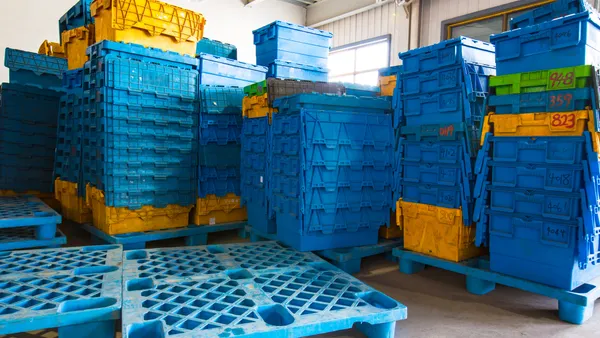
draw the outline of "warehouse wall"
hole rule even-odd
[[[281,1],[266,1],[251,7],[244,7],[242,0],[162,0],[167,2],[203,13],[207,19],[207,25],[205,31],[207,37],[236,45],[239,50],[239,59],[246,62],[255,63],[255,51],[251,31],[275,20],[281,20],[304,25],[306,13],[304,8]],[[74,4],[76,0],[1,0],[0,5],[0,82],[8,82],[8,71],[4,66],[4,47],[9,47],[37,52],[40,45],[44,40],[59,41],[58,32],[58,19]]]
[[[409,44],[409,20],[403,8],[395,6],[394,2],[327,24],[315,28],[331,32],[334,34],[333,43],[333,48],[356,42],[389,34],[391,34],[391,42],[390,59],[391,65],[397,65],[400,61],[397,56],[399,52],[408,50]]]

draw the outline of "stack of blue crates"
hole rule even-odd
[[[392,104],[384,98],[361,98],[350,96],[337,96],[325,94],[300,94],[276,99],[273,106],[280,111],[273,115],[270,136],[268,198],[276,215],[277,235],[278,240],[300,251],[308,251],[360,246],[377,244],[379,227],[390,223],[393,149],[393,134],[390,110]]]
[[[290,23],[276,21],[254,31],[254,43],[256,47],[257,64],[269,68],[267,77],[326,82],[328,78],[328,60],[331,40],[333,35],[331,33]]]
[[[453,209],[461,209],[465,226],[470,226],[472,222],[474,176],[472,167],[478,150],[481,127],[485,113],[485,102],[488,95],[488,78],[495,74],[494,48],[491,44],[464,37],[460,37],[429,46],[398,54],[403,63],[403,68],[397,80],[397,93],[395,101],[394,126],[396,130],[396,139],[394,200],[424,204]]]
[[[87,48],[90,60],[84,67],[84,84],[85,106],[83,129],[83,161],[84,181],[104,192],[105,207],[124,207],[134,210],[147,206],[163,208],[169,205],[192,206],[196,198],[197,152],[196,138],[197,126],[198,60],[172,52],[167,52],[138,45],[104,41]]]
[[[81,159],[81,151],[83,132],[82,134],[83,127],[82,122],[84,110],[83,101],[83,69],[76,69],[67,71],[63,73],[63,87],[64,93],[61,97],[57,125],[58,123],[57,133],[56,150],[54,162],[54,177],[69,182],[76,183],[80,186],[82,182]],[[84,189],[78,189],[82,194]]]
[[[518,119],[520,114],[535,112],[537,116],[557,119],[558,123],[548,122],[557,129],[548,127],[549,132],[537,135],[523,133],[511,135],[495,135],[495,131],[486,134],[483,148],[479,155],[476,167],[478,174],[475,192],[478,197],[474,214],[477,221],[477,242],[490,248],[490,268],[494,271],[569,290],[574,289],[600,275],[600,236],[598,185],[599,180],[598,157],[591,139],[598,132],[597,121],[593,123],[599,87],[587,83],[586,88],[576,88],[575,67],[586,65],[599,66],[600,56],[595,37],[600,33],[600,15],[583,0],[561,0],[514,18],[511,22],[513,30],[492,36],[490,41],[496,45],[496,62],[498,75],[512,75],[522,79],[537,78],[567,85],[561,90],[553,90],[543,85],[534,93],[547,99],[531,103],[524,99],[530,93],[491,96],[489,110],[500,117],[507,113]],[[572,133],[568,136],[560,135],[561,118],[575,117],[575,109],[591,109],[591,118],[579,136]],[[552,98],[571,96],[573,104],[579,90],[591,93],[578,107],[563,100],[552,103]],[[508,100],[516,102],[505,112],[502,106]],[[564,121],[571,124],[576,131],[576,121]],[[563,76],[570,72],[570,80]]]
[[[243,89],[236,87],[229,87],[201,85],[200,89],[199,150],[199,176],[198,197],[203,198],[213,195],[224,198],[228,193],[233,193],[238,196],[241,194],[240,187],[240,165],[242,117],[242,111]]]
[[[241,156],[241,142],[243,87],[262,81],[266,78],[267,68],[237,61],[237,49],[233,46],[226,46],[212,40],[199,42],[197,46],[199,63],[199,86],[200,101],[199,118],[200,122],[199,135],[198,197],[202,199],[231,197],[230,193],[241,196],[240,184],[241,180],[240,166]],[[212,222],[219,223],[232,221],[228,218],[208,217]],[[220,213],[226,210],[217,210],[231,207],[217,202],[218,206],[211,212]],[[206,219],[208,215],[202,215],[201,219]]]
[[[1,85],[0,106],[0,190],[5,190],[17,192],[36,191],[42,193],[48,193],[52,191],[52,177],[56,139],[58,114],[62,83],[62,72],[67,69],[67,60],[6,48],[5,65],[9,70],[10,83],[5,83]]]

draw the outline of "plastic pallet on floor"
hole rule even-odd
[[[48,249],[6,252],[0,253],[0,319],[0,335],[4,335],[58,327],[59,338],[82,337],[95,337],[102,338],[115,337],[116,321],[120,318],[122,287],[122,263],[123,255],[122,248],[117,245],[53,249]]]
[[[124,250],[144,249],[147,242],[176,238],[180,238],[184,237],[186,245],[190,246],[197,245],[206,245],[209,232],[210,233],[239,229],[243,229],[247,224],[246,222],[236,222],[232,223],[228,223],[212,225],[191,225],[187,227],[162,230],[143,232],[139,232],[116,235],[109,235],[90,224],[84,224],[83,228],[93,235],[93,240],[114,244],[122,244]]]
[[[66,236],[58,229],[54,238],[43,240],[36,239],[35,232],[35,228],[27,227],[19,227],[17,228],[7,228],[0,231],[0,251],[5,251],[21,249],[42,248],[57,248],[65,244],[67,240]]]
[[[375,245],[362,246],[358,247],[315,251],[316,254],[329,260],[340,269],[350,274],[358,273],[360,269],[362,258],[373,256],[385,253],[391,253],[394,248],[403,246],[403,239],[396,239],[390,240],[380,239],[379,243]]]
[[[55,237],[57,226],[62,220],[61,216],[37,197],[28,195],[21,196],[0,196],[0,229],[23,227],[35,227],[35,238],[41,240],[48,240]]]
[[[559,318],[564,321],[575,324],[581,324],[592,317],[595,302],[600,296],[600,279],[584,284],[572,291],[565,290],[526,280],[490,271],[488,258],[476,258],[457,263],[396,248],[393,253],[399,260],[400,271],[407,274],[417,273],[427,266],[431,266],[465,275],[467,291],[473,294],[480,295],[486,294],[494,290],[496,283],[556,299],[558,303]]]
[[[123,338],[179,337],[183,338],[200,337],[207,338],[230,337],[304,337],[356,327],[369,337],[376,338],[393,337],[396,321],[406,318],[406,306],[373,289],[311,253],[303,253],[281,246],[275,242],[252,243],[128,251],[124,256],[124,284]]]

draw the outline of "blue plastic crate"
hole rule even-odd
[[[525,189],[490,186],[489,206],[490,210],[508,213],[529,214],[551,219],[566,220],[574,220],[581,216],[581,209],[582,205],[581,196],[579,192],[572,193],[556,192],[541,190]]]
[[[372,86],[359,84],[349,83],[345,82],[341,84],[346,88],[346,95],[350,96],[365,97],[379,97],[380,92],[381,90],[379,86]]]
[[[268,214],[268,203],[265,197],[262,202],[253,200],[245,203],[247,208],[248,216],[248,224],[253,228],[263,233],[270,234],[275,234],[277,230],[276,220]],[[263,196],[266,191],[262,191]]]
[[[234,167],[239,168],[241,164],[241,145],[237,144],[218,145],[214,144],[210,144],[205,146],[201,146],[199,150],[200,156],[198,165],[210,167]]]
[[[83,80],[84,68],[79,68],[77,69],[70,70],[63,72],[62,85],[63,90],[69,93],[76,93],[83,96]]]
[[[273,78],[290,79],[311,81],[318,82],[327,82],[328,78],[328,69],[322,67],[318,67],[308,64],[303,64],[291,62],[290,61],[277,59],[268,65],[268,69],[267,78]]]
[[[60,91],[62,88],[62,73],[67,70],[67,60],[65,59],[38,54],[9,48],[6,47],[4,65],[10,70],[9,74],[10,82],[18,84],[34,86],[39,88]]]
[[[403,161],[401,170],[402,174],[401,178],[403,182],[405,182],[451,186],[458,186],[463,182],[468,182],[468,178],[465,177],[466,171],[462,164],[446,164],[422,162],[413,162]]]
[[[187,176],[173,176],[167,177],[158,175],[150,176],[133,175],[127,176],[113,176],[109,174],[104,176],[98,176],[96,183],[96,187],[106,193],[110,193],[145,192],[149,191],[159,193],[171,191],[179,189],[183,191],[189,190],[196,185],[196,177],[194,168],[189,168]]]
[[[104,40],[87,48],[86,54],[90,57],[90,63],[84,67],[89,67],[91,74],[102,70],[102,65],[101,58],[109,55],[126,60],[134,60],[146,64],[154,64],[186,69],[198,69],[198,60],[190,56],[182,55],[176,52],[168,51],[164,51],[160,49],[148,47],[136,44],[116,42],[107,40]],[[145,84],[152,85],[151,81],[142,81],[140,78],[140,82],[145,82]]]
[[[1,102],[0,109],[0,115],[3,119],[8,118],[24,121],[49,123],[51,125],[56,125],[57,116],[59,109],[61,93],[42,89],[26,85],[7,83],[3,83],[0,87]]]
[[[406,126],[416,126],[427,125],[434,121],[441,124],[448,124],[465,122],[469,124],[481,123],[486,113],[486,95],[476,95],[471,101],[467,95],[466,88],[459,86],[452,89],[441,90],[421,95],[402,95],[394,112],[395,118],[399,121],[403,121]]]
[[[94,19],[91,15],[90,9],[90,5],[93,0],[77,0],[77,3],[66,12],[59,20],[59,34],[65,31],[70,30],[84,26],[94,23]]]
[[[225,145],[231,143],[240,143],[241,139],[242,123],[243,119],[241,114],[237,115],[231,114],[210,115],[201,115],[200,120],[200,126],[199,139],[202,146],[212,143],[220,145]]]
[[[402,199],[407,202],[426,204],[448,208],[457,209],[462,207],[464,200],[463,200],[461,188],[457,186],[450,186],[427,184],[407,182],[403,182],[402,187]]]
[[[0,228],[5,228],[22,227],[26,226],[31,227],[36,226],[36,238],[42,240],[47,240],[55,237],[57,226],[62,221],[61,216],[45,204],[35,196],[0,196]]]
[[[510,27],[510,30],[527,27],[569,15],[586,11],[593,11],[590,5],[584,0],[557,0],[557,1],[535,8],[511,19],[509,23]]]
[[[490,96],[488,102],[489,109],[497,114],[515,114],[526,113],[549,112],[565,112],[585,109],[592,106],[593,95],[590,88],[580,88],[575,89],[552,91],[547,91],[535,93],[526,93],[507,95]]]
[[[253,31],[254,41],[256,48],[257,64],[264,66],[268,66],[278,59],[308,65],[312,65],[318,67],[327,67],[330,46],[333,35],[334,34],[320,30],[280,21],[276,21],[268,25]]]
[[[489,80],[490,76],[495,76],[495,67],[468,63],[464,63],[457,66],[447,67],[436,69],[431,71],[412,74],[401,74],[398,79],[403,82],[397,87],[401,88],[400,93],[403,96],[422,95],[448,89],[464,88],[468,99],[471,101],[475,100],[478,96],[485,97],[489,91]]]
[[[97,125],[96,118],[105,118],[99,122],[107,125],[110,129],[114,126],[123,126],[123,128],[130,126],[135,128],[146,127],[151,127],[156,130],[167,130],[183,132],[186,134],[192,134],[198,122],[196,117],[193,113],[193,103],[177,100],[179,104],[176,102],[165,102],[165,104],[173,103],[172,109],[167,109],[156,105],[146,106],[133,103],[122,103],[100,102],[95,106],[96,110],[90,110],[90,113],[97,114],[88,120],[84,119],[83,122],[90,126]],[[107,89],[107,91],[118,92],[115,90]]]
[[[296,337],[309,336],[356,327],[370,337],[383,338],[393,334],[396,321],[406,318],[406,307],[390,298],[374,290],[311,253],[300,253],[272,242],[132,251],[125,254],[124,275],[124,304],[131,304],[131,309],[123,313],[123,338],[183,336],[187,338],[197,337],[218,338],[240,329],[246,335],[277,337],[282,336]],[[183,255],[189,260],[175,260],[171,268],[163,267],[164,262]]]
[[[349,96],[340,96],[328,94],[300,94],[292,96],[275,99],[273,107],[279,109],[278,115],[298,112],[302,109],[331,110],[349,112],[374,113],[382,113],[389,112],[391,105],[389,101],[381,98],[373,98]]]
[[[490,270],[568,290],[572,290],[600,275],[600,264],[597,249],[600,244],[599,236],[584,237],[580,235],[583,227],[583,222],[581,218],[570,221],[566,221],[532,216],[527,214],[509,213],[489,211],[490,247]],[[597,226],[594,231],[598,231]]]
[[[121,313],[122,261],[122,248],[116,246],[96,246],[56,249],[48,249],[7,252],[1,255],[3,293],[5,294],[0,303],[5,314],[1,320],[0,334],[7,335],[35,330],[58,328],[59,337],[91,336],[105,338],[114,336],[116,322]]]
[[[219,197],[223,197],[230,193],[233,193],[239,196],[241,194],[240,168],[215,168],[200,166],[199,170],[198,193],[199,197],[203,198],[209,195],[215,195]]]
[[[238,87],[234,87],[211,85],[200,85],[199,89],[200,107],[200,112],[201,116],[210,115],[217,115],[221,114],[230,115],[242,115],[242,103],[244,96],[243,88]]]
[[[490,161],[491,171],[491,179],[493,186],[500,186],[517,188],[532,189],[567,192],[578,192],[583,186],[583,166],[579,164],[577,165],[549,165],[529,163],[511,163]]]
[[[537,137],[533,138],[523,137],[489,137],[488,139],[491,144],[492,158],[495,162],[527,163],[544,164],[562,164],[566,165],[581,164],[584,154],[585,138],[577,136],[575,137]]]
[[[42,168],[27,164],[5,164],[5,161],[0,168],[0,190],[11,190],[19,192],[30,191],[50,192],[53,186],[52,171],[52,160],[49,160],[47,164],[44,164]]]
[[[490,40],[496,47],[496,59],[497,75],[503,75],[541,70],[587,65],[600,64],[600,54],[595,45],[595,37],[600,29],[600,19],[597,12],[583,12],[535,25],[490,36]]]
[[[211,85],[234,86],[242,88],[249,85],[265,80],[267,71],[266,67],[249,64],[217,56],[202,53],[198,55],[199,63],[199,83],[203,85]]]
[[[495,63],[494,56],[495,49],[492,44],[464,37],[458,37],[429,46],[423,47],[400,53],[398,57],[402,60],[403,66],[403,75],[434,71],[446,67],[461,66],[464,62],[494,67]]]
[[[236,60],[238,59],[238,54],[237,47],[233,45],[215,40],[210,39],[206,38],[202,38],[196,45],[196,55],[203,53],[217,56],[222,57],[229,59]]]

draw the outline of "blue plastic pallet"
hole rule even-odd
[[[67,237],[58,229],[54,238],[42,240],[36,238],[35,227],[19,227],[17,228],[13,228],[3,229],[0,235],[0,251],[10,251],[22,249],[43,248],[57,248],[67,243]]]
[[[270,24],[253,31],[254,39],[254,43],[256,47],[257,64],[265,66],[269,66],[273,61],[278,59],[308,65],[313,65],[317,67],[327,67],[328,61],[330,44],[333,36],[331,33],[316,29],[280,21],[276,21]]]
[[[511,19],[509,23],[510,27],[510,30],[521,28],[538,24],[572,14],[593,10],[589,4],[584,0],[559,0],[533,9]]]
[[[131,233],[118,235],[109,235],[90,224],[85,224],[81,226],[91,234],[94,241],[98,241],[106,243],[122,245],[124,250],[131,250],[144,249],[147,242],[176,238],[185,238],[186,245],[190,246],[199,245],[206,245],[208,234],[210,233],[241,229],[246,226],[247,222],[238,222],[236,223],[229,223],[213,225],[191,225],[186,227],[180,228],[152,231]]]
[[[496,48],[490,43],[476,40],[466,37],[459,37],[428,46],[419,48],[398,54],[403,63],[403,75],[427,72],[438,70],[444,67],[460,66],[464,62],[489,66],[495,66],[494,53]]]
[[[6,47],[4,65],[10,70],[9,74],[10,82],[18,84],[34,86],[43,89],[48,89],[58,91],[62,91],[62,73],[68,69],[66,59],[59,58],[8,48]]]
[[[356,327],[368,337],[377,338],[390,337],[394,335],[396,321],[406,319],[406,307],[393,299],[371,288],[310,253],[300,253],[272,242],[132,251],[125,254],[123,332],[123,338],[154,337],[222,337],[232,335],[254,337],[304,337]]]
[[[94,23],[94,19],[91,15],[90,9],[90,5],[93,0],[78,0],[76,4],[67,11],[59,20],[59,36],[65,31],[70,30],[84,26]]]
[[[268,70],[267,77],[272,78],[289,79],[302,80],[318,82],[327,82],[328,78],[328,69],[323,67],[318,67],[308,64],[303,64],[291,62],[290,61],[277,59],[268,65]]]
[[[115,325],[121,314],[122,278],[122,248],[116,245],[112,246],[90,246],[86,247],[5,252],[0,253],[0,264],[2,268],[0,279],[3,296],[0,300],[0,334],[4,335],[58,327],[59,338],[82,337],[96,337],[103,338],[114,337],[116,329]]]
[[[515,114],[545,112],[566,112],[585,109],[592,106],[593,95],[590,88],[580,88],[576,89],[538,92],[539,93],[526,93],[506,95],[490,96],[488,102],[489,110],[497,114]]]
[[[364,258],[381,254],[386,254],[391,253],[394,248],[403,246],[404,240],[400,239],[388,240],[380,239],[379,243],[375,245],[328,250],[318,251],[314,253],[329,260],[336,266],[347,273],[351,274],[355,274],[359,272],[362,259]]]
[[[57,224],[60,224],[62,220],[61,216],[35,196],[0,196],[0,228],[29,227],[36,227],[36,239],[45,240],[54,238],[57,230]]]
[[[431,266],[465,275],[467,292],[477,295],[484,295],[495,289],[496,283],[552,298],[558,300],[558,315],[561,320],[575,324],[582,324],[593,316],[594,303],[600,296],[600,279],[581,286],[573,291],[569,291],[494,272],[489,269],[489,260],[485,258],[477,258],[457,263],[444,260],[396,248],[392,252],[399,260],[400,271],[407,274],[413,274],[423,270],[427,266]]]
[[[234,86],[242,88],[249,85],[265,80],[267,71],[266,67],[254,65],[208,54],[202,53],[198,55],[200,67],[199,70],[199,83],[203,85],[211,85]]]
[[[517,73],[585,65],[594,65],[600,63],[600,52],[596,50],[595,37],[600,29],[600,19],[597,12],[593,11],[570,15],[540,24],[498,34],[491,35],[490,40],[496,47],[496,64],[498,76]]]
[[[234,60],[238,60],[238,54],[237,47],[233,45],[215,40],[210,39],[206,38],[202,38],[196,45],[196,56],[202,53],[209,54],[230,59]]]

